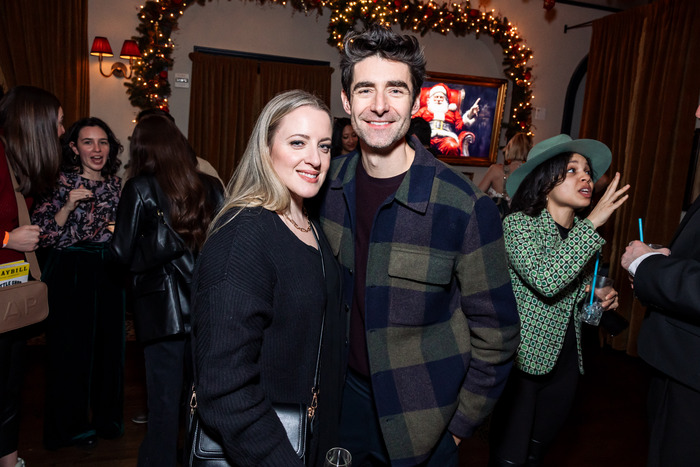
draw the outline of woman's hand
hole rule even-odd
[[[615,289],[611,289],[611,291],[606,295],[601,303],[602,308],[605,310],[613,310],[619,307],[618,299],[618,293]]]
[[[65,206],[70,212],[74,211],[78,203],[88,200],[94,197],[94,196],[91,190],[85,188],[82,184],[81,186],[69,192],[68,199]]]
[[[36,225],[24,225],[16,228],[9,233],[9,239],[5,248],[15,250],[21,252],[27,252],[34,251],[38,246],[40,231],[40,227]]]
[[[629,183],[618,190],[617,188],[620,181],[620,175],[618,171],[612,181],[603,195],[587,218],[592,222],[595,229],[599,228],[607,221],[614,211],[620,207],[629,197],[629,195],[624,194],[630,187]]]
[[[91,190],[87,189],[81,184],[79,187],[70,191],[65,205],[58,211],[54,217],[57,224],[62,228],[65,224],[69,216],[76,208],[78,203],[86,201],[95,197]]]

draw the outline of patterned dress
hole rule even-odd
[[[80,242],[106,243],[111,240],[111,232],[107,229],[108,223],[114,223],[121,190],[121,178],[114,176],[109,176],[103,181],[96,181],[83,178],[80,174],[62,172],[59,177],[58,186],[50,198],[45,200],[37,206],[32,215],[33,222],[41,227],[42,231],[40,246],[62,249]],[[57,212],[66,204],[70,191],[80,187],[93,190],[94,198],[80,203],[71,214],[63,227],[58,226],[54,218]]]
[[[49,288],[50,315],[46,322],[47,352],[47,382],[44,427],[44,446],[49,449],[84,443],[97,436],[107,439],[119,436],[123,433],[123,392],[124,314],[123,269],[111,260],[109,245],[112,235],[107,226],[114,221],[121,190],[121,180],[115,176],[108,176],[102,181],[89,180],[76,173],[62,172],[52,195],[40,202],[32,216],[33,222],[41,227],[40,246],[49,248],[48,257],[44,265],[42,278]],[[80,187],[91,190],[95,196],[77,204],[76,209],[70,213],[63,227],[56,224],[55,215],[66,204],[70,191]]]

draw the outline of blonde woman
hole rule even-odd
[[[196,266],[192,320],[195,378],[199,416],[204,426],[218,435],[226,455],[234,466],[274,465],[304,466],[288,441],[284,429],[272,407],[273,402],[310,404],[322,320],[325,315],[317,415],[307,450],[306,466],[323,465],[323,454],[336,443],[342,370],[341,360],[344,338],[340,304],[339,271],[317,221],[308,217],[305,202],[316,195],[324,182],[330,163],[332,120],[328,108],[316,97],[297,89],[274,97],[261,112],[241,162],[228,187],[230,194],[224,207],[215,220]]]
[[[510,197],[505,188],[507,180],[510,174],[520,167],[525,161],[532,145],[530,138],[524,133],[518,133],[510,139],[504,149],[504,154],[505,164],[492,164],[478,186],[478,187],[496,202],[499,207],[505,209],[510,203]],[[500,206],[505,200],[506,206]]]

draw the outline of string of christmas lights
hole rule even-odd
[[[290,5],[297,11],[321,13],[324,8],[332,10],[328,27],[328,43],[342,50],[342,40],[346,33],[354,28],[359,21],[363,25],[375,23],[387,26],[398,24],[401,29],[418,33],[422,36],[431,31],[444,35],[451,34],[462,37],[467,34],[488,35],[503,49],[503,63],[505,76],[514,83],[512,94],[512,110],[506,133],[507,138],[520,131],[530,133],[532,106],[532,69],[528,64],[533,56],[532,50],[526,47],[515,26],[504,17],[498,16],[493,9],[488,11],[471,7],[469,0],[459,3],[437,4],[430,0],[425,3],[421,0],[253,0],[260,4],[271,3]],[[148,0],[141,7],[137,31],[140,35],[135,37],[143,56],[135,63],[133,78],[126,84],[130,100],[135,107],[168,109],[168,97],[172,94],[168,78],[168,70],[173,64],[172,53],[174,46],[170,36],[178,21],[188,7],[194,3],[202,5],[211,0]]]

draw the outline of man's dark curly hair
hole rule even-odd
[[[534,169],[524,178],[515,194],[513,195],[510,207],[511,213],[522,211],[526,214],[532,217],[537,216],[547,206],[547,196],[555,187],[563,182],[566,176],[568,164],[574,153],[572,152],[565,152],[545,161]],[[592,164],[589,158],[584,156],[590,168],[592,168]],[[595,180],[595,174],[591,173],[592,180]]]
[[[342,87],[347,97],[351,97],[351,87],[353,79],[354,65],[369,57],[376,55],[384,59],[405,63],[409,68],[411,74],[413,101],[418,96],[425,78],[426,60],[422,49],[417,40],[414,36],[396,34],[391,29],[374,24],[362,32],[351,31],[344,37],[344,47],[340,63]]]

